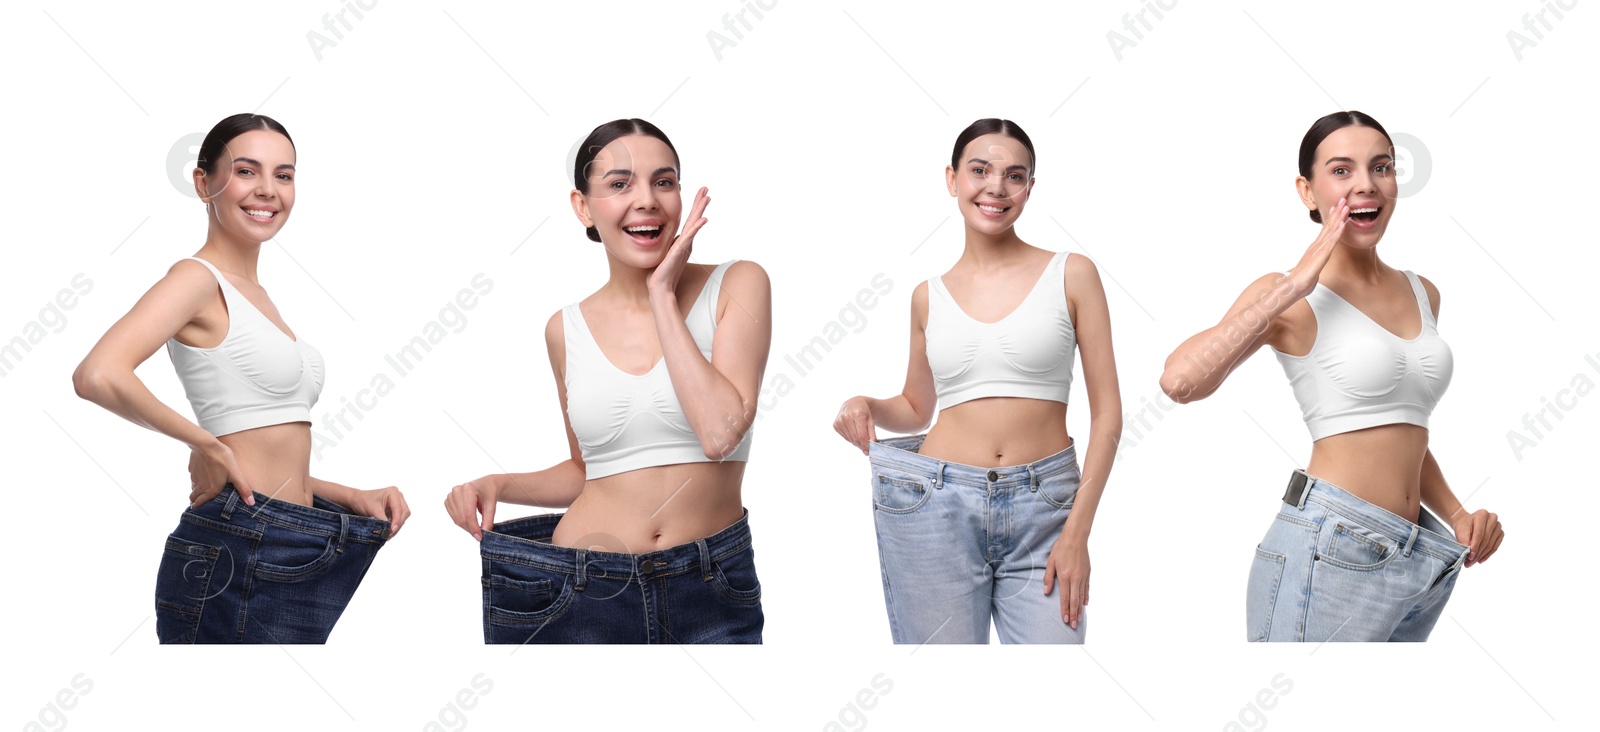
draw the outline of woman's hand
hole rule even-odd
[[[1090,559],[1087,547],[1087,538],[1071,536],[1064,532],[1056,541],[1052,547],[1044,574],[1044,593],[1048,596],[1059,583],[1060,597],[1063,621],[1076,630],[1082,607],[1089,602]]]
[[[1458,543],[1469,547],[1465,566],[1469,567],[1486,561],[1498,548],[1505,534],[1496,514],[1483,509],[1469,513],[1462,507],[1452,518],[1452,527]]]
[[[1294,268],[1290,270],[1289,276],[1294,285],[1293,298],[1297,300],[1306,296],[1314,289],[1319,279],[1321,271],[1327,263],[1349,217],[1349,209],[1346,198],[1342,198],[1323,215],[1323,226],[1317,237]]]
[[[650,291],[675,295],[678,282],[689,258],[694,237],[707,220],[702,215],[709,202],[708,189],[702,186],[698,191],[688,219],[688,223],[674,240],[661,263],[656,266],[647,280],[647,287]]]
[[[855,396],[843,403],[834,422],[834,429],[849,442],[857,447],[865,454],[869,454],[869,443],[876,440],[875,426],[867,396]]]
[[[486,529],[492,530],[494,525],[494,516],[500,489],[498,475],[488,475],[474,481],[470,481],[453,487],[445,500],[445,506],[453,521],[479,541],[482,542],[482,532]]]
[[[201,447],[192,448],[188,468],[191,480],[190,508],[196,508],[211,500],[221,493],[226,483],[231,482],[246,504],[254,507],[253,490],[245,480],[231,449],[219,440],[213,440]]]
[[[408,506],[400,490],[395,485],[379,489],[354,491],[348,498],[348,508],[361,515],[388,520],[391,524],[388,538],[392,539],[397,536],[402,526],[411,514]]]

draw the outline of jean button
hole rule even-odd
[[[654,562],[650,560],[645,560],[640,563],[639,568],[640,572],[645,575],[649,575],[652,574],[656,566]]]
[[[994,470],[989,470],[987,476],[989,481],[992,482],[999,480],[1000,476],[998,472]]]

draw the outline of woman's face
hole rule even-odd
[[[606,249],[616,258],[641,268],[652,268],[660,263],[676,234],[682,209],[677,159],[672,150],[659,138],[635,134],[618,138],[604,147],[585,172],[589,189],[587,194],[573,190],[572,197],[574,210],[583,225],[597,228]]]
[[[1021,142],[1011,136],[1000,134],[985,134],[969,142],[962,153],[959,167],[947,167],[947,186],[950,193],[955,198],[968,227],[982,233],[994,235],[1002,233],[1013,226],[1021,212],[1033,185],[1031,156]]]
[[[1339,241],[1353,247],[1368,248],[1376,245],[1385,231],[1397,202],[1398,183],[1394,174],[1392,145],[1382,132],[1367,126],[1349,126],[1337,130],[1326,137],[1316,149],[1311,178],[1298,177],[1297,188],[1304,204],[1321,212],[1324,220],[1328,221],[1330,209],[1344,197],[1351,213]]]
[[[211,224],[237,239],[259,243],[272,239],[286,222],[294,204],[295,151],[291,142],[282,134],[269,130],[252,130],[236,137],[225,145],[210,175],[197,167],[193,174],[197,194],[210,205]]]

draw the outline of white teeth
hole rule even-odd
[[[1361,213],[1375,213],[1379,210],[1377,208],[1368,208],[1352,209],[1351,212],[1352,214]]]
[[[982,210],[993,213],[1003,213],[1006,209],[982,204],[978,204],[978,207]]]
[[[624,230],[633,233],[656,232],[660,230],[660,226],[650,225],[641,225],[643,226],[627,227]]]
[[[273,217],[274,212],[261,210],[248,210],[244,211],[250,216],[261,219],[269,219]]]

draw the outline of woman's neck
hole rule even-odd
[[[221,270],[238,276],[249,282],[259,285],[258,276],[258,266],[261,244],[257,242],[240,240],[222,233],[213,225],[205,243],[196,255],[208,261]]]
[[[1015,261],[1018,255],[1030,246],[1016,235],[1014,227],[1009,227],[1001,233],[994,235],[986,234],[967,227],[964,251],[957,265],[966,263],[969,269],[982,273],[991,272]]]

